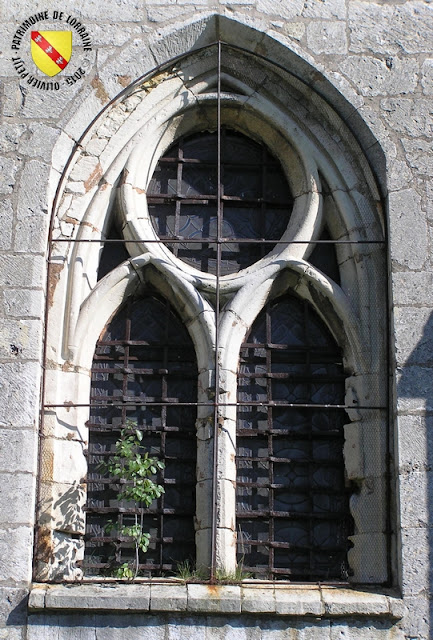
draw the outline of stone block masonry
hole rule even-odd
[[[51,19],[51,4],[14,0],[2,3],[0,92],[0,640],[77,639],[117,640],[121,638],[259,640],[360,640],[367,639],[428,640],[433,632],[432,524],[433,314],[432,280],[433,276],[433,146],[433,3],[423,0],[382,2],[354,0],[312,0],[284,2],[261,0],[114,0],[67,3],[55,8],[65,14],[61,27],[74,33],[73,61],[88,59],[84,75],[67,85],[63,71],[52,79],[40,73],[31,61],[29,37],[32,29],[59,29]],[[332,133],[335,150],[343,148],[339,133],[349,128],[377,182],[375,208],[385,212],[389,242],[389,316],[381,319],[389,325],[391,446],[389,457],[391,568],[390,591],[313,587],[303,590],[270,585],[217,587],[213,597],[205,585],[92,585],[32,587],[34,517],[38,500],[37,479],[41,469],[49,477],[51,456],[38,461],[41,387],[44,364],[45,303],[52,304],[57,286],[68,292],[67,268],[60,251],[52,253],[51,279],[47,282],[47,251],[53,207],[65,181],[68,186],[52,229],[55,237],[73,238],[82,212],[92,207],[101,213],[115,202],[103,197],[108,188],[104,177],[116,174],[116,157],[130,152],[128,135],[118,133],[142,99],[130,85],[161,63],[220,39],[280,64],[293,80],[292,101],[298,100],[298,129],[306,124],[319,99],[336,113]],[[12,59],[27,51],[31,73],[41,81],[59,83],[59,91],[45,91],[22,80]],[[372,452],[350,459],[351,482],[373,466]],[[256,87],[244,97],[246,113],[258,96],[269,90],[270,77],[256,76]],[[363,441],[355,417],[347,444],[362,452]],[[48,360],[67,358],[61,338],[52,347]],[[275,109],[284,112],[289,98],[274,88]],[[383,480],[372,476],[359,493],[363,497]],[[364,268],[361,252],[345,271]],[[100,117],[101,127],[90,141],[90,126]],[[352,291],[354,309],[365,292]],[[106,108],[122,104],[106,118],[101,116]],[[198,83],[190,100],[202,99]],[[161,115],[162,103],[154,105],[155,120]],[[68,160],[86,149],[78,164]],[[358,394],[363,384],[356,379],[352,386]],[[143,130],[141,143],[149,144],[148,133]],[[73,380],[88,373],[71,371]],[[119,97],[124,90],[131,92],[126,101]],[[66,460],[65,469],[74,468],[74,462]],[[83,290],[90,285],[82,275]],[[59,309],[59,327],[64,320]],[[335,189],[336,197],[347,197]]]

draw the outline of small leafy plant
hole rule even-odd
[[[151,479],[158,471],[163,469],[165,465],[159,459],[141,451],[141,444],[144,435],[138,428],[131,433],[130,429],[126,428],[121,430],[120,436],[115,445],[115,453],[108,462],[102,463],[101,468],[110,474],[113,479],[113,483],[120,486],[117,500],[131,502],[140,510],[140,514],[134,513],[135,523],[128,525],[123,525],[109,521],[104,528],[107,533],[115,531],[118,539],[126,538],[135,544],[135,559],[133,565],[126,562],[115,570],[115,577],[133,579],[137,577],[139,568],[139,551],[146,552],[150,542],[150,534],[143,531],[143,508],[149,507],[155,499],[159,498],[164,492],[164,488]]]

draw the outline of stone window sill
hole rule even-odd
[[[270,614],[288,616],[340,617],[346,616],[378,617],[400,619],[405,615],[405,606],[402,600],[390,594],[327,586],[295,586],[244,582],[240,585],[220,585],[146,582],[130,584],[111,583],[58,585],[34,584],[29,597],[29,607],[31,611],[66,610],[150,612],[178,612],[202,614]]]

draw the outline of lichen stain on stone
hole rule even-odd
[[[126,87],[130,85],[132,80],[131,76],[125,75],[121,75],[123,76],[118,76],[117,80],[120,85],[126,88]]]
[[[60,279],[60,274],[64,267],[64,264],[50,263],[49,268],[49,274],[47,292],[47,300],[48,308],[51,308],[53,304],[54,294],[57,285]]]
[[[51,530],[45,527],[40,527],[38,535],[38,541],[37,556],[40,561],[45,563],[49,563],[52,559],[54,550],[52,541]]]
[[[96,227],[90,223],[85,221],[81,223],[83,227],[84,226],[89,227],[91,230],[97,233],[99,233],[100,230]]]
[[[152,77],[152,78],[145,82],[140,86],[141,89],[145,89],[148,92],[157,87],[164,81],[174,76],[171,72],[166,71]]]
[[[99,181],[103,174],[103,169],[99,162],[89,177],[84,183],[84,187],[86,192],[87,192],[95,186]]]
[[[46,481],[51,482],[53,478],[54,462],[54,454],[51,442],[49,445],[49,439],[45,438],[41,453],[41,457],[40,472],[41,481]]]
[[[91,82],[91,86],[95,89],[96,97],[104,104],[109,103],[110,99],[107,93],[103,84],[98,75],[96,75]]]
[[[74,225],[78,225],[79,223],[78,219],[66,215],[62,220],[62,222],[68,223]]]

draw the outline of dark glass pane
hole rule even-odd
[[[236,272],[254,263],[269,252],[273,245],[260,244],[261,239],[278,240],[286,229],[292,209],[293,201],[286,179],[278,162],[272,157],[264,146],[235,131],[221,129],[221,218],[218,224],[218,174],[217,133],[202,133],[180,140],[160,159],[147,192],[150,217],[157,233],[175,255],[203,272],[215,273],[217,269],[216,244],[211,244],[219,237],[234,241],[223,244],[220,273],[224,274]],[[237,239],[246,239],[252,242],[236,243]],[[173,240],[194,240],[195,242],[173,242]]]
[[[107,274],[125,261],[129,259],[129,254],[123,242],[121,242],[122,237],[121,235],[113,224],[107,236],[107,239],[112,240],[121,240],[118,242],[111,242],[105,243],[101,254],[97,278],[99,282],[102,278]]]
[[[113,575],[115,568],[127,562],[134,563],[135,547],[132,539],[122,534],[122,527],[132,526],[143,517],[143,531],[151,534],[151,543],[146,553],[140,552],[140,575],[159,575],[176,571],[176,562],[194,557],[194,527],[196,470],[195,407],[180,407],[172,403],[197,402],[197,369],[193,345],[187,331],[169,304],[150,294],[129,300],[110,322],[96,347],[92,371],[91,409],[89,423],[88,486],[85,570],[88,575]],[[126,427],[132,431],[139,429],[142,433],[140,452],[155,456],[166,465],[151,479],[165,486],[165,493],[148,507],[142,503],[119,501],[118,495],[120,488],[116,478],[112,478],[104,465],[114,453],[121,429]],[[95,404],[102,399],[108,401],[120,401],[120,406],[102,406]],[[152,402],[163,403],[152,406]]]
[[[340,275],[335,246],[331,241],[323,244],[317,243],[310,256],[309,262],[326,274],[338,284],[340,284]],[[328,231],[325,227],[320,239],[330,241],[331,237]]]
[[[256,320],[242,347],[238,383],[237,472],[237,521],[243,532],[238,544],[238,559],[256,575],[297,580],[337,579],[347,576],[347,550],[351,521],[344,478],[343,441],[344,410],[327,408],[327,406],[344,404],[345,386],[341,353],[327,328],[307,303],[288,295],[268,305]],[[263,406],[253,407],[248,402],[262,402]],[[327,405],[320,409],[313,405]]]

